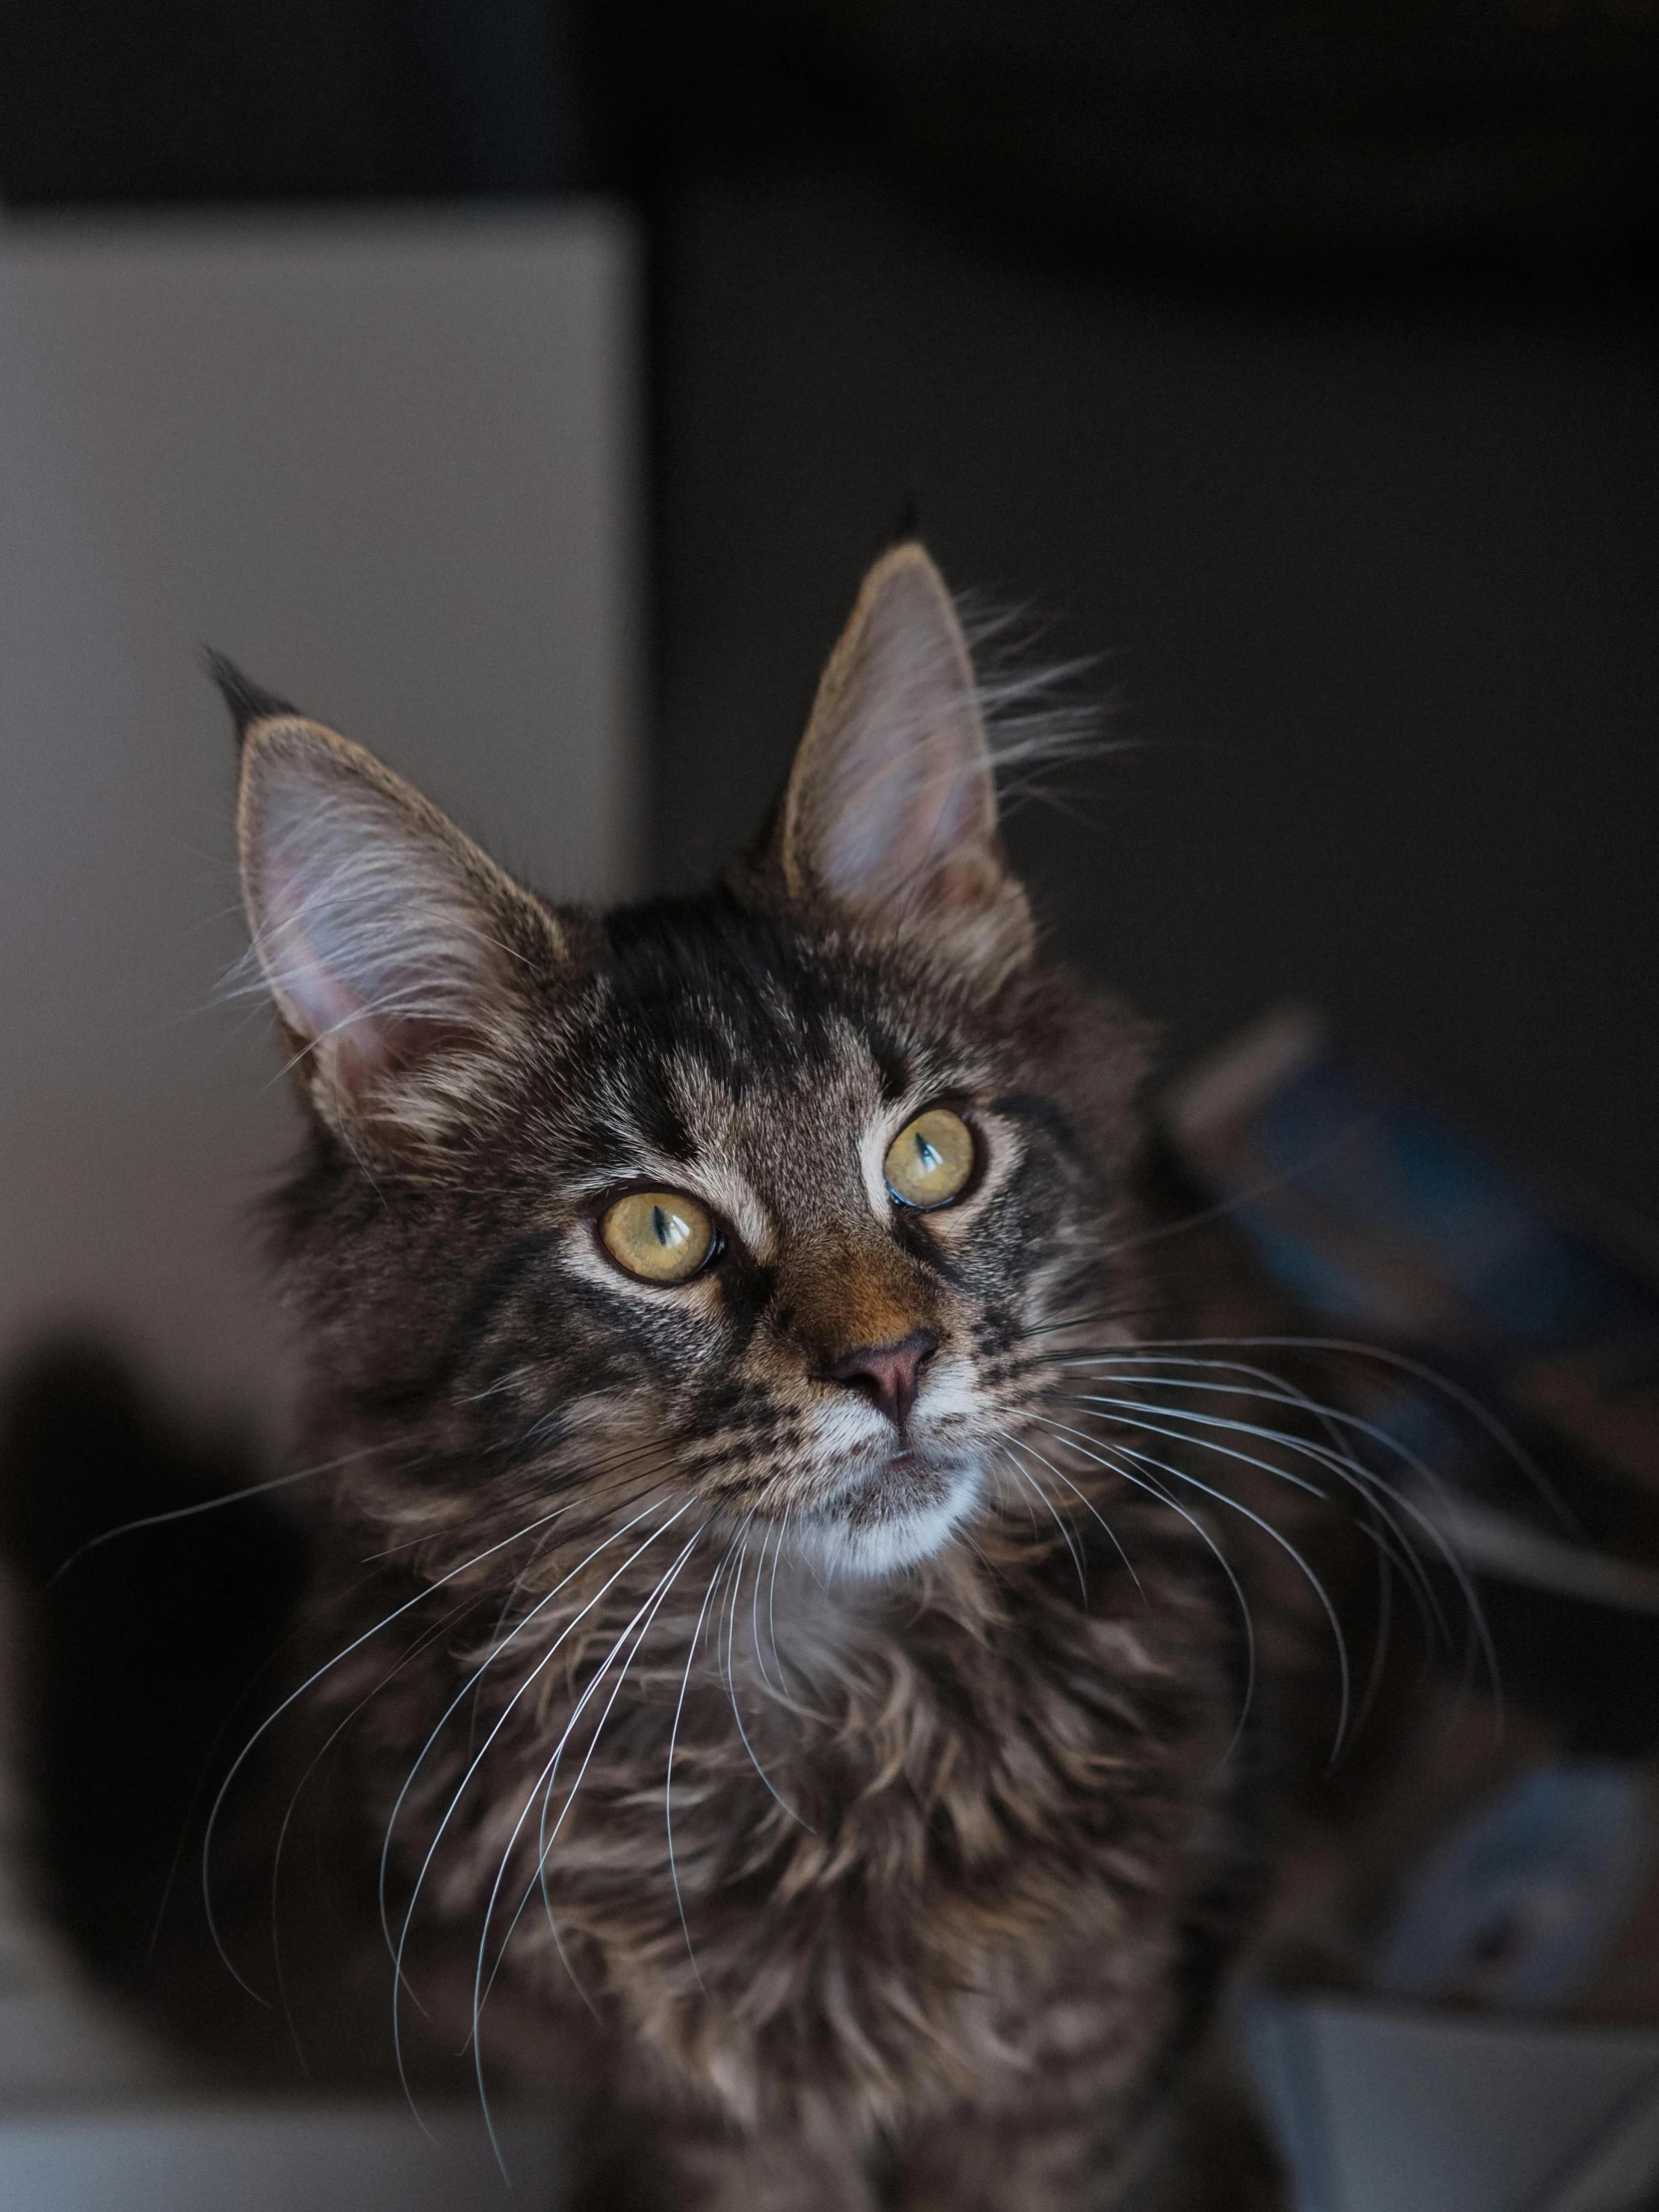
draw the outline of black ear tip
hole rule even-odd
[[[254,723],[276,717],[295,715],[297,711],[290,702],[265,689],[247,677],[225,656],[210,648],[205,648],[203,657],[207,671],[219,688],[232,717],[240,743]]]
[[[888,541],[889,549],[920,541],[921,527],[919,501],[916,492],[912,489],[905,492],[896,522]]]

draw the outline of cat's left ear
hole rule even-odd
[[[1026,896],[1008,866],[997,823],[993,767],[968,648],[944,583],[924,548],[912,541],[889,550],[872,568],[826,670],[791,776],[778,832],[777,857],[791,896],[824,898],[883,933],[904,935],[993,982],[1030,956],[1035,935]]]

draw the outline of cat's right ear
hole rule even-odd
[[[243,741],[238,828],[244,897],[255,951],[292,1052],[295,1075],[317,1113],[342,1133],[394,1146],[434,1140],[461,1115],[522,1038],[533,994],[567,956],[558,921],[416,792],[361,748],[216,669]]]
[[[775,860],[789,896],[825,902],[879,934],[900,938],[992,985],[1029,957],[1035,938],[1027,900],[1009,867],[998,830],[994,769],[968,647],[944,582],[922,546],[910,541],[893,548],[871,568],[823,678],[774,833]]]

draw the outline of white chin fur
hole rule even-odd
[[[800,1551],[819,1575],[873,1579],[904,1570],[939,1552],[976,1503],[982,1486],[979,1465],[966,1462],[948,1473],[945,1494],[917,1508],[871,1519],[852,1519],[832,1514],[797,1524],[793,1534]]]

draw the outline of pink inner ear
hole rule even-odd
[[[268,909],[273,922],[262,934],[261,949],[273,987],[288,1024],[308,1042],[349,1028],[359,1037],[365,1026],[365,1002],[338,974],[324,963],[298,921],[298,903],[287,886],[273,887]]]
[[[476,1038],[491,985],[499,985],[500,954],[464,862],[442,836],[372,786],[357,783],[324,757],[320,772],[304,757],[274,761],[258,799],[249,874],[260,958],[284,1020],[306,1045],[325,1046],[334,1075],[350,1089]]]
[[[477,1025],[458,1016],[454,1005],[436,990],[428,1004],[420,1004],[417,978],[397,976],[394,962],[379,976],[354,982],[321,955],[299,920],[292,886],[272,897],[272,912],[292,911],[295,919],[277,926],[275,944],[268,939],[267,959],[273,988],[288,1025],[310,1046],[328,1043],[334,1077],[350,1094],[359,1095],[376,1079],[412,1070],[424,1060],[477,1042]],[[391,987],[376,1003],[364,993],[371,980]],[[354,950],[348,936],[339,953],[349,961]]]
[[[856,904],[878,904],[900,897],[948,871],[951,859],[965,837],[976,840],[982,832],[983,808],[976,788],[983,780],[962,769],[958,757],[935,738],[923,741],[906,754],[885,757],[873,747],[845,759],[838,777],[840,804],[832,804],[821,846],[818,865],[828,888]]]
[[[816,870],[829,889],[853,903],[871,905],[901,899],[950,874],[954,858],[972,855],[971,872],[980,873],[987,843],[994,834],[994,806],[989,757],[963,658],[952,636],[930,629],[919,635],[882,619],[878,608],[867,640],[868,660],[851,689],[840,728],[830,739],[832,757],[825,764]]]

